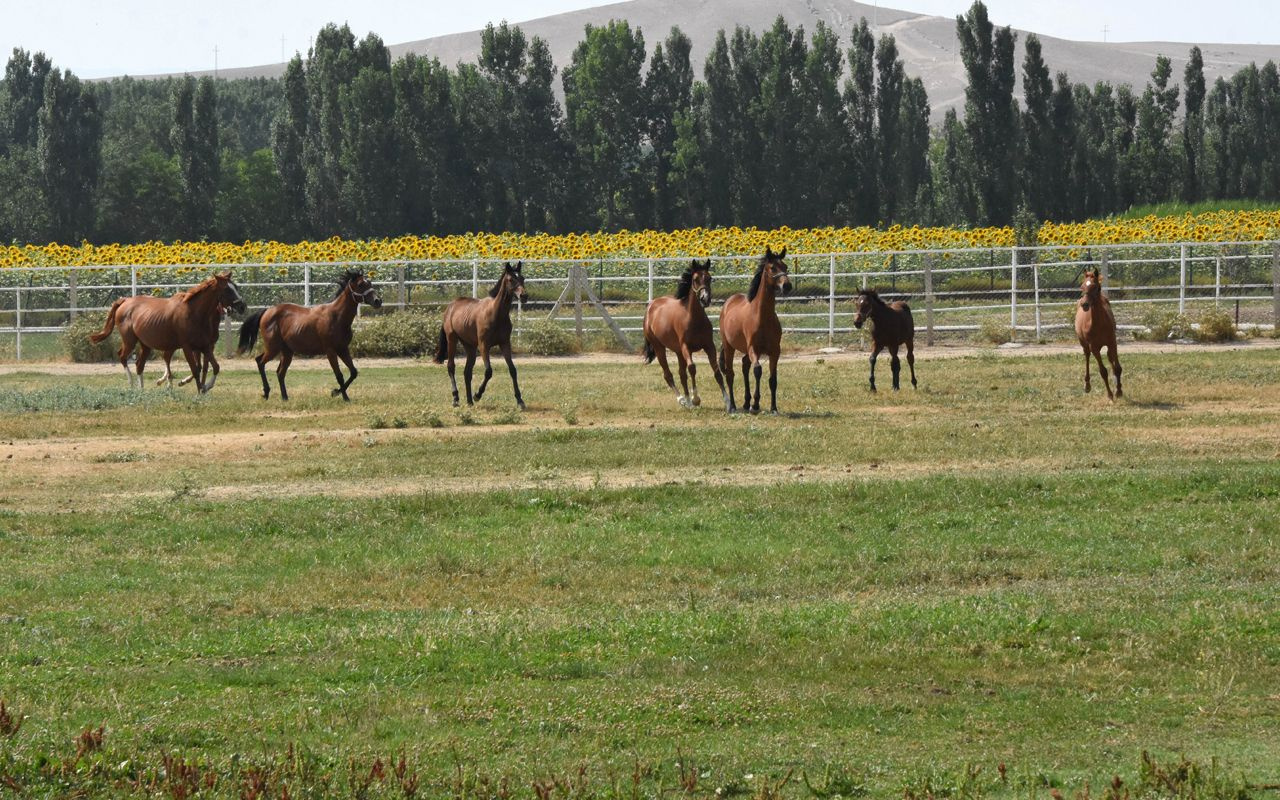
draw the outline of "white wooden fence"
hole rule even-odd
[[[1153,307],[1185,313],[1208,304],[1228,307],[1241,327],[1272,329],[1280,320],[1280,241],[1235,243],[1134,243],[1078,247],[982,248],[882,252],[792,254],[788,257],[794,291],[778,303],[786,332],[834,343],[852,331],[853,299],[861,287],[877,288],[885,298],[908,297],[927,345],[941,336],[991,326],[1009,329],[1014,337],[1040,339],[1053,330],[1069,327],[1082,271],[1089,266],[1100,270],[1122,329],[1140,330],[1144,312]],[[231,268],[251,308],[287,301],[308,304],[328,300],[334,275],[352,265],[373,272],[384,296],[384,312],[442,305],[456,295],[481,296],[501,272],[500,260],[455,260],[342,263],[162,265],[0,268],[0,358],[23,358],[24,340],[49,339],[80,313],[106,310],[115,297],[143,293],[167,294],[193,284],[215,271]],[[588,261],[525,261],[526,285],[532,299],[518,312],[517,335],[531,319],[550,314],[582,336],[595,332],[616,336],[628,347],[638,346],[645,302],[670,291],[689,258],[613,258]],[[715,320],[722,298],[747,287],[758,256],[712,256],[715,302],[709,312]]]

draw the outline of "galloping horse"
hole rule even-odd
[[[713,326],[705,311],[711,300],[711,262],[708,258],[704,265],[695,260],[682,275],[674,297],[667,296],[654,299],[647,308],[643,326],[645,364],[658,359],[668,385],[676,395],[677,402],[684,407],[699,406],[701,402],[696,385],[696,370],[693,353],[706,352],[727,410],[730,406],[730,398],[717,362]],[[677,356],[683,395],[676,387],[666,356],[667,349],[674,351]]]
[[[1122,370],[1118,357],[1116,335],[1116,323],[1108,300],[1102,293],[1102,276],[1095,270],[1086,270],[1081,287],[1082,296],[1077,305],[1075,320],[1075,328],[1080,343],[1084,351],[1084,377],[1086,394],[1091,390],[1090,371],[1090,355],[1095,358],[1110,399],[1123,396],[1121,378]],[[1113,396],[1107,370],[1102,362],[1101,351],[1104,346],[1108,348],[1108,358],[1115,372],[1116,389]]]
[[[913,350],[914,330],[913,318],[908,304],[903,301],[885,302],[874,289],[864,289],[857,294],[856,303],[857,309],[854,321],[854,327],[860,329],[869,317],[873,323],[872,335],[873,350],[870,356],[870,390],[875,393],[875,367],[877,358],[882,349],[889,348],[891,355],[892,387],[896,392],[899,388],[900,361],[898,354],[900,345],[905,344],[907,349],[907,361],[910,368],[912,388],[918,386],[914,370],[914,354]]]
[[[98,343],[106,339],[114,328],[118,328],[122,337],[118,356],[133,388],[134,379],[127,362],[136,347],[141,346],[135,366],[139,389],[143,384],[143,370],[152,350],[158,350],[165,356],[166,376],[171,375],[170,360],[175,351],[181,349],[196,379],[198,392],[206,393],[212,389],[221,368],[214,355],[221,307],[244,311],[245,305],[228,271],[213,276],[190,290],[179,292],[167,299],[141,295],[116,300],[111,307],[103,330],[90,336],[91,341]],[[213,378],[205,382],[210,364],[213,369]]]
[[[347,391],[358,375],[350,354],[353,321],[360,303],[367,303],[374,308],[381,307],[382,301],[371,281],[359,270],[348,268],[336,282],[338,288],[333,300],[328,303],[312,307],[287,304],[272,306],[249,317],[242,325],[239,338],[239,353],[250,350],[261,332],[264,344],[263,352],[255,358],[262,379],[264,400],[269,397],[270,389],[264,366],[279,354],[280,360],[276,370],[282,400],[288,401],[285,377],[294,355],[326,355],[339,385],[330,396],[341,395],[345,402],[350,400]],[[338,362],[340,358],[351,374],[345,380]]]
[[[437,350],[434,359],[436,363],[446,363],[452,387],[453,406],[459,406],[459,395],[455,373],[455,356],[457,344],[461,343],[468,359],[463,370],[468,406],[481,399],[493,372],[490,363],[490,349],[495,345],[499,347],[508,367],[517,404],[522,411],[525,407],[518,384],[517,371],[512,359],[510,306],[514,300],[526,298],[521,260],[513,267],[510,262],[505,263],[502,275],[484,299],[458,298],[450,303],[444,312]],[[484,377],[473,399],[471,379],[478,349],[482,353],[485,369]]]
[[[742,363],[744,386],[743,411],[758,413],[760,409],[761,358],[768,356],[770,369],[771,412],[776,414],[776,366],[780,355],[781,325],[775,310],[776,292],[789,293],[791,289],[785,249],[775,255],[767,246],[746,296],[738,292],[727,299],[720,315],[722,347],[720,354],[720,368],[727,380],[730,412],[735,410],[733,395],[733,359],[735,351],[743,352]],[[754,367],[756,383],[753,406],[751,402],[751,387],[748,369]]]

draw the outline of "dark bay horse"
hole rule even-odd
[[[464,368],[464,377],[468,406],[481,399],[493,372],[490,363],[490,349],[498,345],[507,364],[517,404],[522,411],[525,407],[518,384],[517,371],[512,359],[511,341],[512,325],[510,315],[511,304],[526,297],[521,261],[514,266],[509,262],[505,263],[502,275],[484,299],[458,298],[449,303],[444,312],[437,350],[434,359],[436,363],[447,363],[448,374],[452,385],[453,406],[459,406],[459,395],[455,373],[455,356],[457,346],[460,342],[468,358]],[[485,370],[483,380],[472,398],[472,377],[477,351],[482,354]]]
[[[270,389],[264,366],[278,355],[281,359],[276,370],[282,400],[288,400],[285,377],[294,355],[327,357],[339,384],[330,396],[341,395],[345,402],[350,400],[347,391],[358,375],[349,351],[353,323],[359,303],[366,303],[375,308],[381,307],[382,301],[374,285],[361,270],[348,269],[337,280],[337,291],[333,300],[325,304],[309,307],[286,303],[273,306],[250,316],[242,325],[239,338],[239,353],[250,350],[261,333],[264,345],[263,352],[255,358],[262,379],[264,400],[269,397]],[[340,358],[351,374],[345,379],[339,364]]]
[[[1115,319],[1108,300],[1102,293],[1102,276],[1095,270],[1086,270],[1081,287],[1082,296],[1076,306],[1075,329],[1084,353],[1084,380],[1086,393],[1091,390],[1090,371],[1090,357],[1095,358],[1110,399],[1123,396],[1121,378],[1122,370],[1118,357]],[[1107,371],[1102,360],[1101,351],[1104,346],[1108,349],[1108,358],[1115,372],[1116,389],[1113,396]]]
[[[776,414],[776,369],[779,356],[782,328],[774,307],[777,292],[788,294],[791,289],[788,266],[785,262],[786,248],[776,255],[768,246],[754,276],[747,294],[734,294],[727,299],[720,316],[722,347],[720,354],[720,368],[727,380],[730,412],[735,410],[733,394],[733,360],[735,352],[741,352],[744,387],[743,411],[758,413],[760,409],[760,384],[762,373],[761,358],[768,357],[770,369],[771,412]],[[749,371],[753,366],[756,382],[753,407]]]
[[[730,399],[717,361],[713,326],[705,311],[711,300],[711,262],[708,258],[702,265],[696,259],[682,275],[675,296],[667,296],[654,299],[647,308],[643,326],[645,363],[651,363],[656,357],[661,365],[666,382],[675,394],[679,404],[685,407],[699,406],[701,402],[696,385],[696,368],[693,355],[705,351],[722,394],[725,410],[729,409]],[[677,355],[682,391],[677,390],[666,356],[668,348]]]
[[[885,302],[874,289],[863,289],[856,298],[855,328],[861,329],[868,318],[873,322],[872,332],[873,348],[870,358],[870,390],[876,392],[875,369],[877,357],[883,349],[888,348],[891,354],[892,387],[896,392],[899,388],[900,361],[898,354],[900,346],[905,343],[913,388],[918,387],[914,367],[914,324],[909,305],[904,301]]]
[[[170,359],[176,350],[182,350],[196,380],[198,392],[206,393],[212,389],[220,370],[214,351],[222,307],[243,311],[245,304],[228,271],[213,276],[190,290],[179,292],[168,298],[140,295],[116,300],[110,310],[103,330],[90,336],[91,341],[98,343],[106,339],[114,327],[120,331],[121,345],[118,355],[132,387],[135,381],[127,362],[136,347],[141,346],[135,366],[138,382],[138,388],[142,388],[144,366],[152,351],[157,349],[164,355],[167,375],[171,375]],[[210,365],[213,370],[213,379],[207,379]]]

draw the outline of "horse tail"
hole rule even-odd
[[[109,337],[115,327],[117,311],[127,298],[118,298],[112,305],[107,315],[104,328],[101,332],[89,335],[90,341],[95,344],[100,343]]]
[[[260,325],[261,320],[267,309],[263,309],[247,318],[241,326],[239,337],[238,353],[242,354],[250,350],[254,345],[259,335]]]
[[[646,338],[643,350],[644,362],[648,364],[652,363],[656,357],[656,353],[651,343]]]
[[[437,348],[433,359],[435,363],[440,364],[446,361],[448,354],[448,338],[443,325],[442,325],[439,332]]]

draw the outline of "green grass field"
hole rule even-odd
[[[863,356],[784,361],[779,372],[780,417],[726,417],[706,366],[699,372],[704,408],[678,409],[656,366],[605,358],[521,362],[527,413],[515,413],[504,369],[476,410],[452,410],[443,368],[425,364],[362,369],[349,405],[330,399],[328,369],[291,372],[290,404],[257,398],[257,375],[228,369],[209,398],[151,388],[139,398],[118,374],[33,369],[0,376],[0,696],[0,783],[21,796],[245,796],[342,796],[543,797],[1048,797],[1051,791],[1193,797],[1272,797],[1280,762],[1280,350],[1258,343],[1245,348],[1124,355],[1126,400],[1081,393],[1080,356],[919,358],[920,390],[868,394]],[[404,752],[408,767],[400,778],[387,758]]]

